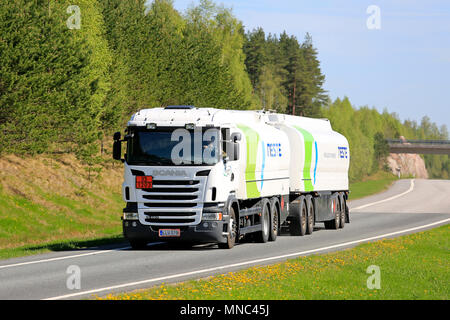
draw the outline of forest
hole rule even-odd
[[[236,18],[231,10],[208,0],[203,0],[183,12],[177,12],[171,0],[77,0],[75,4],[67,0],[5,0],[0,3],[0,153],[24,155],[70,153],[87,162],[98,161],[105,152],[104,144],[110,144],[112,133],[123,129],[131,114],[140,109],[180,104],[229,109],[273,110],[277,112],[330,119],[333,128],[349,139],[352,156],[350,175],[351,181],[358,181],[383,169],[386,155],[384,139],[404,136],[408,139],[450,139],[446,126],[439,127],[425,116],[420,123],[408,120],[402,122],[398,115],[366,106],[353,106],[348,96],[332,101],[324,87],[325,79],[311,34],[306,32],[303,39],[284,33],[278,35],[267,33],[261,28],[246,30],[243,22]],[[450,175],[450,161],[448,156],[428,156],[424,156],[430,177],[448,179]]]

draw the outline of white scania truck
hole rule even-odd
[[[133,115],[127,126],[123,140],[119,131],[114,136],[113,158],[124,162],[124,182],[122,188],[126,206],[123,211],[123,232],[133,248],[142,248],[152,241],[179,241],[189,243],[218,243],[220,248],[232,248],[242,237],[249,236],[260,242],[275,241],[282,228],[286,228],[291,235],[300,236],[312,233],[315,223],[323,221],[327,229],[343,228],[349,221],[349,213],[346,203],[348,196],[349,145],[346,138],[333,130],[328,120],[292,116],[260,111],[240,111],[184,106],[167,107],[142,110]],[[126,141],[126,152],[122,159],[121,143]]]

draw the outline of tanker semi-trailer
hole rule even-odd
[[[302,235],[312,233],[315,222],[324,222],[327,228],[342,228],[349,219],[347,206],[349,154],[348,143],[345,137],[333,131],[328,121],[254,111],[237,111],[187,106],[169,106],[165,108],[144,109],[134,114],[128,123],[123,140],[120,131],[114,135],[113,158],[124,163],[123,197],[126,202],[122,219],[124,235],[135,249],[143,248],[151,241],[173,241],[189,243],[218,243],[220,248],[231,248],[243,237],[249,236],[260,242],[275,241],[282,228],[287,228],[292,235]],[[126,142],[126,151],[122,159],[122,142]]]

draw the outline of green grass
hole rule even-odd
[[[377,175],[365,181],[360,182],[350,183],[350,189],[349,200],[354,200],[379,193],[384,191],[388,189],[393,183],[393,182],[397,180],[397,177],[389,173],[378,173]]]
[[[8,156],[0,159],[0,167],[5,169],[0,172],[0,259],[9,258],[52,251],[76,249],[82,249],[89,245],[94,246],[101,244],[123,241],[120,216],[124,205],[120,192],[120,185],[122,173],[120,168],[104,168],[104,174],[90,177],[84,173],[84,166],[73,157],[67,157],[50,162],[45,158],[21,158],[14,156]]]
[[[254,267],[246,270],[173,285],[164,285],[120,295],[110,295],[101,299],[191,299],[195,300],[236,299],[240,300],[255,299],[267,300],[314,299],[401,299],[409,300],[422,299],[437,299],[448,300],[450,296],[450,260],[449,254],[450,224],[439,228],[394,239],[386,239],[358,246],[352,249],[328,254],[303,257],[274,265]],[[380,289],[368,289],[367,280],[372,275],[365,273],[371,264],[380,267]]]
[[[97,236],[90,239],[83,238],[75,239],[61,240],[50,242],[45,242],[41,245],[28,245],[19,247],[4,249],[0,250],[0,259],[6,259],[44,253],[61,251],[76,250],[83,250],[99,246],[119,243],[126,242],[122,235],[118,234],[112,236],[101,237]]]
[[[109,205],[104,207],[95,207],[84,202],[52,194],[40,194],[41,198],[46,201],[46,205],[38,204],[19,196],[4,194],[0,187],[0,243],[2,247],[0,251],[0,259],[2,259],[60,250],[80,249],[90,245],[94,246],[108,242],[122,241],[120,215],[122,205],[120,195],[114,195],[103,201],[108,201]]]

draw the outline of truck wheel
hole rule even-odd
[[[344,195],[343,197],[344,203],[345,220],[345,223],[350,223],[349,210],[349,208],[347,204],[347,196]]]
[[[292,236],[304,236],[306,232],[307,209],[305,198],[304,196],[300,196],[299,199],[299,203],[294,210],[295,210],[293,217],[293,218],[290,223],[289,229]]]
[[[340,193],[339,198],[339,211],[340,223],[339,227],[342,228],[344,228],[346,219],[345,205],[344,198],[342,194],[343,193]]]
[[[258,242],[265,243],[268,241],[270,232],[270,214],[271,216],[270,209],[270,204],[268,200],[267,199],[263,199],[261,205],[261,223],[262,231],[261,231],[256,234],[256,238]]]
[[[312,235],[313,231],[315,223],[314,209],[314,205],[313,201],[312,196],[308,195],[306,198],[307,216],[306,230],[306,234],[310,235],[311,233]]]
[[[146,248],[147,246],[147,241],[141,240],[129,240],[130,246],[131,246],[133,250],[141,250]]]
[[[339,229],[340,225],[340,208],[336,208],[335,212],[334,213],[334,219],[332,220],[326,221],[324,222],[326,230],[327,229],[332,229],[334,230]],[[336,206],[339,206],[339,200],[337,199],[338,203],[337,201]]]
[[[270,215],[271,219],[269,237],[269,241],[275,241],[277,237],[279,228],[279,203],[277,198],[272,198],[271,202],[271,206]]]
[[[220,249],[232,249],[234,246],[236,242],[237,236],[237,230],[238,232],[237,225],[238,221],[237,221],[235,212],[233,207],[231,207],[229,212],[230,216],[230,224],[229,228],[230,232],[227,237],[227,242],[223,243],[219,243],[218,245]]]

